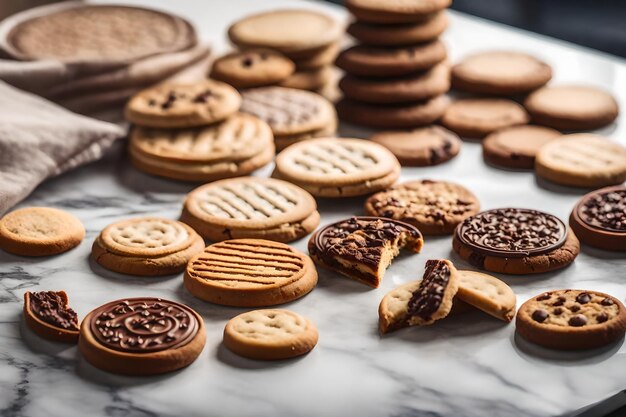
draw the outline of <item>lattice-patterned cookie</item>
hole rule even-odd
[[[331,138],[322,138],[309,140],[290,146],[279,154],[276,159],[276,166],[273,176],[299,185],[315,196],[328,197],[347,197],[368,194],[385,188],[391,185],[398,179],[400,172],[400,164],[393,154],[383,146],[359,139]]]
[[[138,218],[114,223],[105,228],[94,242],[92,249],[92,255],[96,262],[113,271],[133,275],[165,275],[177,273],[183,270],[190,258],[204,247],[204,241],[192,228],[180,222],[162,218]]]
[[[199,187],[189,194],[184,204],[181,220],[190,225],[204,237],[213,241],[219,241],[236,238],[261,238],[283,242],[292,241],[308,234],[318,226],[320,218],[314,198],[304,190],[297,186],[284,181],[268,178],[245,177],[219,181]]]
[[[285,244],[261,239],[236,239],[220,242],[206,247],[204,251],[193,257],[188,264],[184,278],[185,287],[195,296],[203,300],[222,305],[242,307],[257,307],[281,304],[295,300],[310,292],[317,283],[317,272],[310,258]]]

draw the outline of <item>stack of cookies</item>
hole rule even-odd
[[[433,0],[414,2],[363,0],[346,0],[345,5],[357,20],[350,24],[347,31],[357,40],[357,44],[342,52],[336,60],[336,65],[348,73],[340,80],[339,87],[344,97],[337,105],[339,116],[342,120],[361,125],[377,128],[407,128],[428,125],[441,117],[448,103],[445,93],[450,89],[450,69],[446,61],[447,53],[445,46],[438,38],[446,28],[448,23],[444,9],[450,5],[450,0]]]

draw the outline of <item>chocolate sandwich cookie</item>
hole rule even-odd
[[[42,291],[40,292],[26,292],[24,295],[24,309],[23,309],[25,321],[29,328],[40,336],[53,341],[68,343],[77,343],[79,336],[79,324],[78,317],[75,311],[69,307],[69,303],[67,295],[64,291]]]
[[[616,251],[626,251],[626,186],[614,186],[594,191],[584,196],[576,205],[572,211],[569,220],[569,225],[583,243],[602,249]]]
[[[252,49],[230,53],[219,58],[214,62],[210,74],[211,78],[225,82],[238,89],[251,88],[275,84],[284,80],[291,76],[295,70],[295,64],[288,58],[278,52],[268,49]]]
[[[530,274],[541,273],[563,268],[573,262],[579,252],[579,242],[575,235],[569,231],[563,222],[553,215],[532,209],[504,208],[485,211],[464,220],[456,229],[452,244],[453,248],[459,256],[478,268],[490,271],[511,274]]]
[[[384,1],[376,0],[346,0],[345,5],[348,9],[358,20],[371,23],[390,24],[394,24],[412,22],[422,22],[434,14],[446,8],[451,4],[452,0],[428,0],[424,1],[406,0],[388,0]]]
[[[351,35],[361,43],[366,45],[377,46],[392,46],[390,47],[404,46],[431,41],[437,38],[444,32],[448,25],[448,19],[446,13],[442,11],[436,13],[424,20],[416,23],[394,24],[395,25],[373,24],[367,23],[363,21],[357,21],[350,24],[347,29],[347,33]]]
[[[510,168],[526,169],[530,169],[534,168],[536,155],[541,147],[562,135],[559,131],[547,127],[532,125],[523,125],[521,126],[514,126],[499,130],[487,136],[482,142],[483,157],[486,162],[498,166]]]
[[[524,108],[514,101],[506,99],[482,98],[468,98],[454,101],[446,110],[442,117],[441,122],[444,126],[463,137],[474,138],[482,138],[493,132],[507,127],[519,125],[526,125],[529,121],[529,116]]]
[[[616,298],[600,292],[585,290],[564,289],[546,292],[530,299],[521,306],[516,317],[516,330],[519,335],[530,342],[552,349],[567,350],[592,349],[604,346],[623,338],[626,331],[626,310],[623,304]]]
[[[418,254],[423,245],[423,239],[419,230],[414,226],[400,221],[376,217],[353,217],[324,227],[316,232],[310,239],[308,243],[308,250],[314,262],[320,266],[327,268],[375,288],[379,286],[386,270],[403,247]]]
[[[204,346],[206,339],[204,324],[201,316],[189,307],[179,303],[158,298],[143,297],[115,300],[95,309],[86,316],[81,325],[79,343],[79,349],[84,358],[94,366],[108,372],[135,376],[152,375],[171,372],[189,365],[197,358]]]

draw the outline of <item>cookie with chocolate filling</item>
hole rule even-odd
[[[626,310],[623,304],[616,298],[600,292],[585,290],[564,289],[546,292],[530,299],[521,306],[516,317],[516,330],[519,335],[530,342],[552,349],[567,350],[592,349],[607,345],[623,338],[626,331]]]
[[[423,239],[421,234],[415,226],[400,221],[375,217],[353,217],[327,226],[317,231],[310,239],[308,245],[309,252],[314,262],[321,267],[327,268],[375,288],[379,286],[386,270],[401,249],[405,248],[415,253],[419,253],[423,245]]]
[[[26,292],[24,295],[24,313],[25,321],[29,328],[43,338],[58,342],[71,343],[77,343],[79,335],[79,326],[78,317],[75,311],[69,307],[67,294],[63,291],[42,291],[40,292]]]
[[[509,274],[530,274],[541,273],[563,268],[573,262],[580,250],[579,242],[574,233],[570,232],[562,221],[553,215],[532,209],[510,208],[503,208],[485,211],[466,219],[456,228],[452,245],[457,254],[474,266],[485,270]]]

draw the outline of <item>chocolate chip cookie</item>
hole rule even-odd
[[[234,52],[218,58],[213,64],[210,76],[214,79],[225,82],[239,89],[258,87],[275,84],[286,79],[294,73],[295,69],[295,64],[290,59],[276,51],[268,49],[249,49],[249,50]]]

